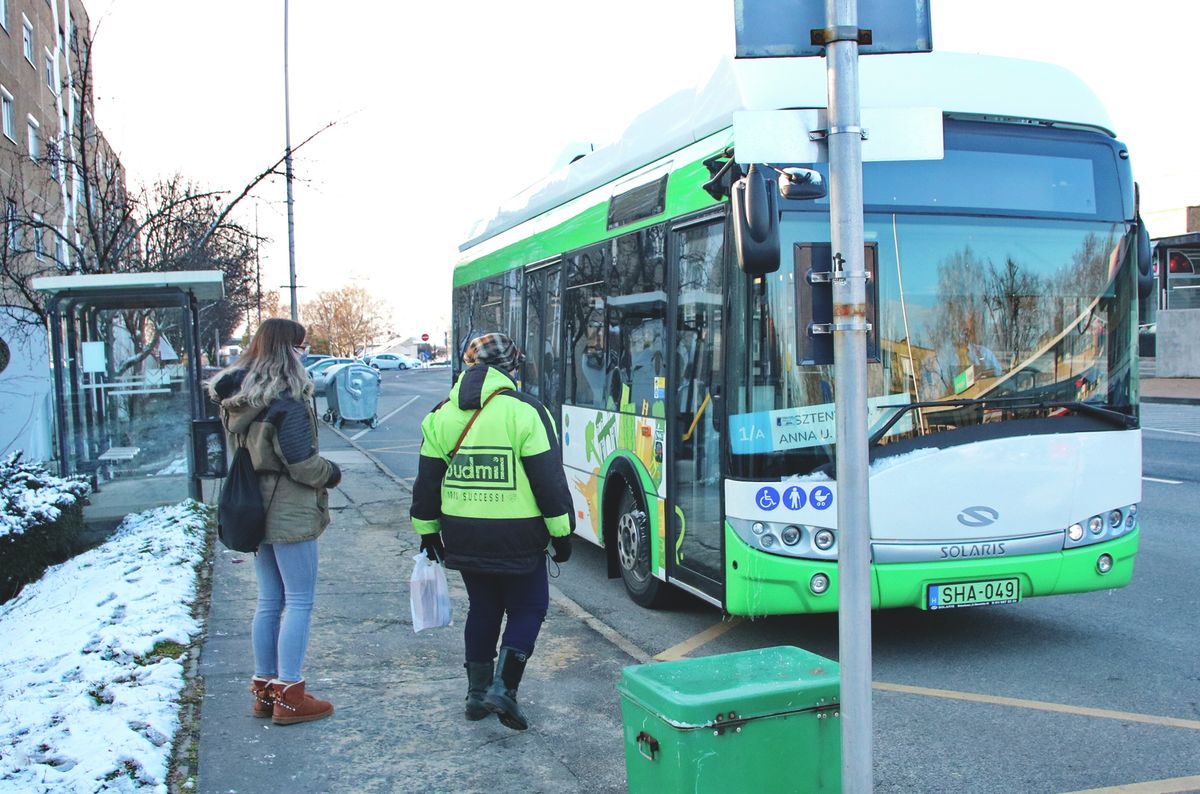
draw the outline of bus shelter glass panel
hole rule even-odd
[[[69,420],[76,441],[67,448],[72,470],[94,474],[100,487],[92,503],[119,509],[143,509],[147,505],[175,503],[190,496],[191,414],[191,382],[187,357],[189,313],[183,307],[174,308],[82,309],[73,315],[67,341],[72,367]]]

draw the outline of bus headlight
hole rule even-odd
[[[828,591],[830,584],[828,576],[823,573],[815,573],[810,579],[810,590],[817,595],[821,595]]]
[[[1104,528],[1104,520],[1098,515],[1090,518],[1088,524],[1090,531],[1094,534],[1098,534],[1102,532]]]
[[[1113,558],[1108,554],[1101,554],[1096,563],[1097,571],[1102,575],[1110,572],[1113,567]]]
[[[1109,515],[1109,524],[1111,528],[1117,528],[1121,526],[1123,519],[1122,512],[1118,509],[1113,509]]]
[[[751,527],[752,532],[756,535],[762,535],[766,530],[766,525],[762,522],[755,522]]]
[[[814,534],[813,539],[814,546],[821,551],[828,551],[834,545],[835,539],[834,533],[830,530],[824,528],[819,530]]]
[[[760,542],[763,548],[768,548],[772,547],[775,543],[775,536],[770,534],[765,534],[760,537]]]
[[[1084,529],[1081,523],[1075,523],[1070,526],[1067,532],[1070,540],[1076,542],[1082,539],[1084,534]]]
[[[795,526],[787,526],[782,532],[780,537],[783,543],[788,546],[794,546],[801,540],[802,534],[800,529]]]

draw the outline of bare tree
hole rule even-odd
[[[315,300],[304,304],[300,314],[308,330],[308,340],[313,352],[325,352],[337,356],[352,356],[360,353],[377,338],[385,334],[388,329],[383,304],[364,288],[357,286],[346,286],[337,290],[320,293]]]

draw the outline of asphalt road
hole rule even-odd
[[[1125,589],[1027,600],[1017,605],[935,612],[893,609],[872,614],[876,791],[884,792],[1072,792],[1138,784],[1137,792],[1200,791],[1200,589],[1196,587],[1200,542],[1200,406],[1144,405],[1142,544],[1132,585]],[[671,609],[650,612],[629,602],[620,580],[607,580],[602,551],[579,542],[575,556],[553,584],[648,658],[708,655],[776,645],[794,645],[837,659],[837,615],[785,616],[750,621],[723,619],[715,608],[684,595]],[[415,476],[421,418],[446,395],[450,372],[443,370],[385,373],[379,417],[386,420],[374,431],[348,424],[343,431],[406,480]]]

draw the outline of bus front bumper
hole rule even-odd
[[[1020,598],[1120,588],[1130,583],[1140,536],[1140,526],[1122,537],[1109,541],[1061,551],[1007,558],[986,558],[929,562],[872,564],[871,599],[873,609],[904,607],[926,608],[927,586],[1014,577],[1020,580]],[[726,523],[726,611],[732,615],[757,616],[837,611],[838,607],[838,585],[837,562],[784,557],[749,548]],[[829,586],[821,595],[813,592],[810,582],[817,573],[828,577]],[[1097,561],[1105,553],[1112,558],[1112,569],[1100,574]]]

